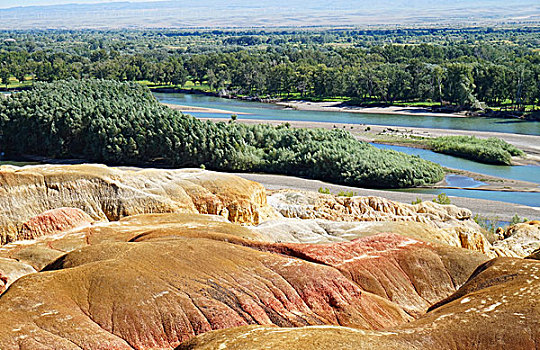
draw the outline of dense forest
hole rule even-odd
[[[155,164],[176,167],[204,167],[216,170],[262,172],[294,175],[358,186],[386,188],[420,186],[442,180],[444,173],[440,166],[417,157],[393,151],[380,150],[366,143],[357,141],[349,132],[343,130],[301,129],[290,129],[285,125],[276,127],[265,125],[245,125],[233,122],[223,123],[204,122],[161,105],[146,87],[135,83],[104,80],[71,80],[35,84],[31,89],[0,99],[0,150],[8,155],[30,154],[51,157],[77,157],[92,161],[113,164]]]
[[[181,87],[189,83],[191,87],[225,94],[271,98],[338,99],[358,104],[393,104],[399,102],[414,102],[429,105],[447,104],[468,109],[505,108],[521,111],[536,109],[540,102],[540,54],[538,50],[540,27],[526,28],[412,29],[381,30],[275,31],[160,31],[22,31],[0,32],[0,80],[4,85],[30,84],[34,82],[74,78],[94,78],[124,81],[134,81]]]

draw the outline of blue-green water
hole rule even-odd
[[[424,159],[440,164],[445,167],[469,171],[509,179],[527,181],[540,184],[540,167],[536,166],[501,166],[485,164],[472,161],[461,158],[433,152],[428,150],[399,146],[377,144],[373,144],[376,148],[390,149],[414,155],[417,155]]]
[[[485,191],[479,190],[442,189],[401,189],[399,190],[390,190],[393,191],[415,193],[420,193],[438,195],[436,194],[444,193],[451,196],[482,199],[498,201],[525,205],[533,207],[540,207],[540,193],[522,192]]]
[[[536,166],[498,166],[479,163],[460,158],[433,152],[428,150],[399,146],[373,144],[374,146],[384,149],[390,149],[403,152],[409,154],[417,155],[424,159],[435,162],[447,167],[485,174],[510,179],[528,181],[535,183],[540,184],[540,167]],[[436,195],[444,192],[446,194],[450,196],[485,199],[520,204],[536,207],[540,207],[540,193],[488,191],[466,189],[462,190],[458,189],[407,189],[398,191],[421,193],[430,193]],[[449,186],[455,187],[472,188],[480,186],[482,183],[467,177],[457,177],[449,175],[445,178]]]
[[[450,174],[448,175],[447,175],[445,179],[448,185],[448,186],[452,187],[473,188],[481,186],[486,184],[480,181],[477,181],[472,178],[460,175]]]
[[[165,93],[154,93],[157,99],[164,103],[220,109],[227,110],[238,113],[250,113],[246,115],[239,115],[238,119],[258,119],[292,121],[309,121],[318,122],[384,125],[404,127],[416,127],[463,130],[500,132],[521,134],[540,135],[540,122],[526,121],[515,119],[485,118],[464,118],[387,115],[354,113],[301,111],[292,109],[287,109],[271,104],[243,101],[193,94]],[[228,114],[201,113],[189,113],[195,116],[219,118],[230,118]]]
[[[540,122],[532,122],[517,120],[508,120],[493,118],[462,118],[384,115],[336,112],[317,112],[286,109],[270,104],[243,101],[192,94],[183,94],[155,93],[156,98],[162,102],[189,106],[222,109],[237,113],[250,113],[246,115],[239,115],[238,119],[253,119],[295,121],[310,121],[317,122],[385,125],[407,127],[417,127],[512,133],[521,134],[540,135]],[[375,145],[380,148],[394,149],[410,154],[415,154],[425,159],[433,161],[447,167],[516,180],[528,181],[540,184],[540,167],[528,166],[499,166],[483,164],[422,149],[395,146]],[[418,193],[430,193],[435,195],[443,192],[450,196],[485,199],[526,205],[536,207],[540,207],[540,193],[489,191],[466,189],[405,189],[400,191]],[[450,186],[469,188],[480,187],[483,183],[464,176],[447,176],[446,180]],[[211,113],[190,113],[196,116],[230,119],[230,115]]]

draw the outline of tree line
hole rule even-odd
[[[366,143],[357,141],[349,132],[343,130],[303,129],[291,129],[284,125],[278,126],[204,122],[166,107],[159,103],[147,88],[135,83],[91,79],[36,83],[31,90],[21,92],[0,100],[0,151],[12,157],[22,154],[29,154],[60,158],[78,158],[110,164],[150,164],[175,167],[204,167],[215,170],[261,172],[292,175],[357,186],[390,188],[426,185],[442,180],[444,172],[440,166],[417,157],[398,152],[378,149]]]
[[[175,48],[170,41],[174,33],[132,39],[125,33],[127,44],[99,32],[86,35],[88,42],[86,46],[74,46],[63,41],[54,41],[45,34],[40,34],[38,42],[29,32],[21,41],[0,46],[0,80],[6,85],[11,77],[23,82],[30,77],[36,81],[50,81],[72,78],[94,78],[124,81],[149,81],[157,84],[183,86],[188,80],[197,85],[205,84],[209,90],[237,95],[280,98],[341,98],[358,103],[374,103],[391,104],[397,101],[447,103],[468,108],[508,105],[517,110],[540,105],[540,55],[531,47],[498,41],[481,43],[468,40],[409,44],[380,42],[364,46],[327,45],[327,41],[341,43],[371,34],[351,31],[346,33],[294,34],[283,34],[284,41],[280,42],[275,34],[240,35],[223,37],[222,33],[181,36],[188,48]],[[312,38],[307,44],[297,43],[292,39],[305,36]],[[316,38],[324,34],[330,37],[318,43]]]

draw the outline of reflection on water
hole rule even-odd
[[[540,122],[517,120],[503,120],[496,118],[463,118],[441,117],[410,116],[333,112],[298,111],[290,108],[284,109],[272,104],[258,103],[193,94],[163,93],[154,93],[157,99],[166,103],[228,110],[238,113],[250,113],[250,115],[238,115],[239,119],[254,119],[327,122],[362,124],[387,125],[406,127],[417,127],[481,131],[491,131],[522,134],[540,135]],[[189,113],[195,116],[219,118],[231,118],[226,114],[202,113]]]
[[[445,179],[448,186],[452,187],[473,188],[481,186],[486,184],[482,182],[474,180],[473,178],[468,177],[460,175],[450,174],[448,175],[447,175]]]

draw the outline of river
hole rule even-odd
[[[396,126],[498,132],[533,135],[540,135],[540,122],[491,118],[465,118],[387,115],[335,112],[325,112],[303,111],[282,108],[276,105],[192,94],[164,93],[154,93],[157,99],[164,103],[227,110],[238,113],[249,113],[245,115],[239,115],[238,119],[251,119],[339,123],[366,124]],[[427,150],[399,146],[375,145],[376,147],[397,150],[405,153],[418,155],[422,158],[438,163],[446,167],[464,170],[503,178],[533,182],[540,184],[540,167],[534,166],[498,166],[479,163],[447,155],[440,154]],[[535,207],[540,207],[540,193],[511,192],[475,190],[471,188],[482,186],[482,182],[463,176],[448,175],[446,179],[450,186],[469,188],[472,189],[414,189],[398,190],[409,192],[438,194],[443,192],[451,196],[486,199],[519,204]],[[199,117],[222,118],[229,119],[230,115],[213,113],[189,113]]]
[[[163,93],[154,93],[157,99],[165,103],[227,110],[249,114],[245,115],[239,115],[238,119],[254,119],[296,121],[329,122],[359,124],[388,125],[403,127],[415,127],[462,130],[499,132],[519,134],[540,135],[540,122],[527,121],[515,119],[485,118],[466,118],[386,115],[338,112],[325,112],[303,111],[287,109],[271,104],[252,102],[193,94]],[[230,118],[228,114],[201,113],[189,113],[195,116],[218,118]]]
[[[540,167],[536,166],[504,166],[484,164],[448,155],[437,153],[429,150],[414,148],[400,146],[377,144],[373,144],[376,148],[391,149],[413,155],[417,155],[424,159],[440,164],[445,167],[479,173],[509,179],[533,182],[540,185]],[[468,186],[459,186],[463,188]]]

